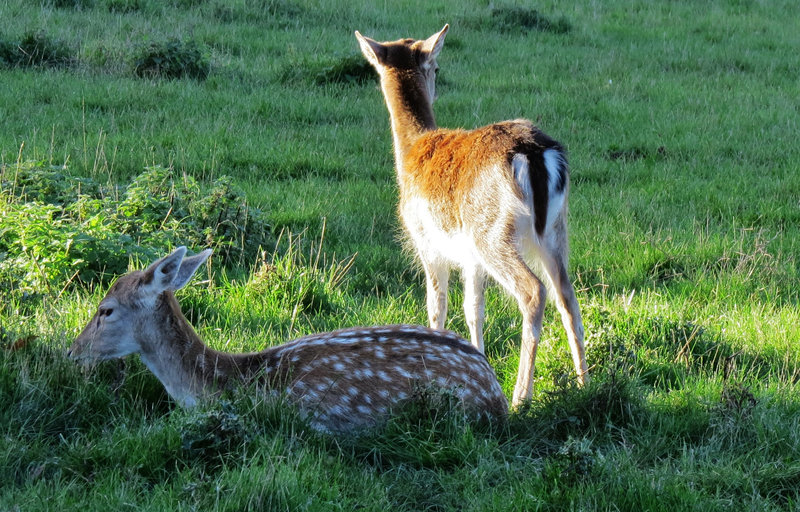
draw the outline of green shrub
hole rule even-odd
[[[476,422],[453,390],[427,385],[417,384],[408,399],[396,405],[386,423],[344,441],[341,445],[351,450],[354,457],[377,467],[385,468],[397,465],[419,468],[440,469],[452,469],[464,464],[474,464],[486,446],[486,441],[491,445],[490,435],[493,429],[501,426],[499,421],[494,424],[485,420]]]
[[[194,41],[185,42],[177,39],[171,39],[164,43],[152,43],[140,50],[134,61],[134,74],[139,77],[148,78],[165,78],[170,79],[191,78],[197,80],[205,80],[210,72],[210,64],[208,59]]]
[[[245,424],[245,420],[233,404],[227,400],[223,400],[211,408],[194,410],[184,415],[181,427],[181,446],[183,454],[188,458],[198,460],[210,465],[220,464],[233,453],[242,449],[250,437],[251,433]]]
[[[571,438],[581,439],[588,436],[598,439],[605,437],[613,438],[634,425],[646,414],[645,405],[638,387],[638,381],[623,368],[612,368],[604,374],[595,373],[589,383],[581,388],[568,379],[559,379],[554,390],[543,395],[541,400],[524,403],[510,418],[507,431],[512,445],[524,440],[535,440],[535,450],[541,455],[548,455],[557,451]]]
[[[522,29],[523,31],[532,30],[546,31],[557,33],[568,33],[571,29],[571,25],[563,16],[553,21],[536,10],[523,7],[498,7],[492,10],[492,18],[497,26],[502,30],[509,31]]]
[[[232,187],[230,178],[222,176],[209,185],[201,185],[189,176],[176,177],[172,170],[161,167],[148,168],[123,189],[102,186],[88,179],[66,176],[63,168],[28,162],[2,168],[0,184],[0,214],[4,220],[0,227],[0,285],[15,296],[44,293],[53,294],[73,282],[105,282],[108,278],[125,272],[132,257],[149,263],[178,244],[196,248],[214,247],[216,260],[226,265],[255,261],[261,247],[273,244],[271,231],[263,213],[247,205],[242,195]]]
[[[143,0],[106,0],[105,6],[108,11],[114,13],[128,13],[140,11],[143,9]]]

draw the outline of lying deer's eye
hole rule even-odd
[[[100,309],[99,314],[101,316],[109,317],[113,312],[115,310],[112,308],[102,308],[104,309]]]

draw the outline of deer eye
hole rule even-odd
[[[114,309],[112,308],[101,308],[99,311],[99,316],[103,317],[107,317],[114,313]]]

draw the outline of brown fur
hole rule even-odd
[[[525,145],[536,146],[534,138],[535,129],[527,119],[498,123],[469,131],[440,129],[420,134],[406,155],[403,165],[403,172],[398,177],[401,200],[405,197],[423,197],[436,207],[436,219],[445,231],[462,228],[464,219],[469,217],[463,210],[471,207],[486,209],[486,204],[474,204],[475,184],[481,182],[486,169],[495,166],[507,166],[512,155]],[[501,176],[503,187],[514,190],[522,200],[511,173]]]
[[[464,281],[464,310],[473,345],[483,350],[484,281],[487,274],[499,282],[517,301],[523,316],[522,347],[514,405],[531,396],[534,360],[541,330],[546,286],[525,260],[538,260],[553,291],[567,333],[579,382],[583,382],[587,371],[583,343],[584,334],[577,301],[566,271],[567,255],[566,221],[568,181],[567,159],[560,144],[523,119],[497,123],[469,131],[437,129],[432,106],[435,93],[436,60],[449,26],[439,32],[425,40],[406,39],[381,43],[355,32],[363,54],[378,72],[391,123],[400,200],[398,211],[426,275],[428,317],[431,327],[443,327],[447,309],[446,296],[450,266],[460,267]]]

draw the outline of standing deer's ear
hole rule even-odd
[[[186,285],[200,266],[213,252],[209,249],[185,259],[186,247],[181,246],[167,256],[155,262],[145,270],[140,292],[144,296],[156,297],[166,290],[178,290]]]
[[[422,48],[426,52],[431,56],[428,58],[435,59],[443,48],[445,36],[449,29],[449,24],[446,24],[441,30],[424,41]]]
[[[371,65],[377,69],[380,69],[381,63],[385,58],[386,50],[383,45],[372,39],[361,35],[359,31],[355,31],[355,35],[359,43],[362,53]]]

